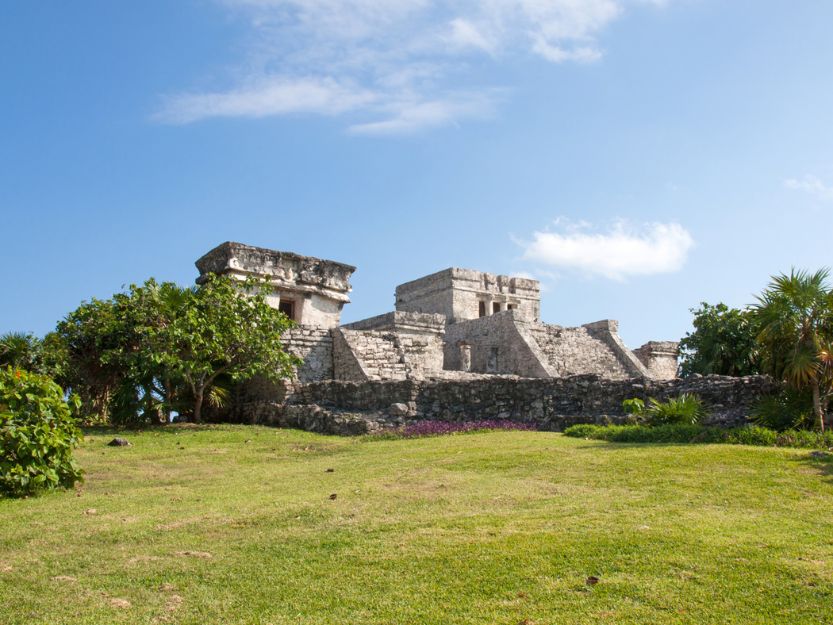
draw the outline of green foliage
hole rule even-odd
[[[233,383],[259,376],[274,380],[289,377],[299,360],[283,351],[281,334],[293,324],[285,315],[270,306],[264,298],[270,287],[266,284],[251,279],[241,283],[227,277],[208,275],[200,287],[182,292],[182,303],[178,312],[169,323],[151,328],[147,335],[147,341],[141,351],[150,364],[168,373],[173,379],[182,380],[191,391],[194,399],[193,416],[195,421],[200,422],[203,403],[219,376],[224,376]]]
[[[571,437],[625,443],[715,443],[824,449],[833,447],[833,432],[818,432],[803,430],[790,430],[781,432],[758,426],[749,426],[737,428],[728,428],[712,427],[693,424],[672,424],[656,426],[636,425],[604,425],[580,424],[566,428],[564,434]]]
[[[753,313],[748,309],[740,309],[730,308],[721,302],[715,305],[702,302],[699,309],[692,309],[694,332],[687,334],[680,343],[681,355],[680,374],[684,377],[692,374],[742,376],[760,373],[760,365],[756,340],[757,330]]]
[[[204,402],[219,407],[228,402],[231,384],[259,375],[274,379],[289,376],[297,360],[283,352],[280,336],[292,324],[285,316],[268,305],[264,296],[270,286],[253,280],[242,283],[223,277],[209,276],[202,285],[189,289],[151,279],[107,300],[95,300],[82,304],[58,325],[56,342],[63,346],[66,356],[64,384],[82,397],[84,414],[94,416],[92,420],[124,425],[168,422],[173,411],[192,415],[199,422]]]
[[[693,394],[683,393],[678,397],[669,399],[663,402],[651,397],[644,412],[648,425],[683,424],[697,424],[706,413],[702,401]]]
[[[622,405],[623,409],[626,414],[635,416],[636,417],[642,417],[645,413],[645,402],[640,398],[632,398],[623,400]]]
[[[814,420],[812,394],[805,390],[803,391],[787,388],[778,393],[761,398],[754,407],[749,417],[756,425],[779,431],[791,429],[800,429],[813,428]]]
[[[816,422],[822,431],[825,427],[825,415],[828,402],[833,392],[833,293],[828,282],[829,270],[821,270],[814,273],[792,270],[789,275],[785,274],[773,277],[768,287],[758,298],[754,313],[765,371],[797,390],[807,389],[811,392]]]
[[[30,333],[10,332],[0,336],[0,367],[9,367],[31,371],[36,371],[40,369],[42,347],[39,339]]]
[[[46,376],[8,367],[0,370],[0,493],[16,497],[32,495],[45,490],[71,486],[81,479],[81,472],[72,457],[72,452],[81,437],[61,388]]]

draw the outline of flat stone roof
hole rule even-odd
[[[357,268],[347,264],[294,253],[253,246],[231,241],[222,243],[205,254],[194,263],[202,276],[209,273],[222,274],[250,275],[269,279],[277,285],[290,288],[294,286],[319,288],[331,292],[347,293],[352,289],[348,279]]]

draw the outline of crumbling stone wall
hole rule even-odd
[[[635,397],[666,399],[687,392],[701,397],[709,412],[708,424],[737,425],[744,422],[752,406],[763,396],[774,392],[777,388],[770,378],[763,376],[739,378],[711,376],[661,381],[627,379],[607,380],[591,375],[563,378],[516,378],[508,376],[492,376],[461,380],[414,380],[347,382],[318,382],[307,384],[287,385],[276,391],[268,386],[253,387],[238,396],[230,418],[241,421],[288,425],[332,433],[356,434],[419,419],[434,419],[459,421],[481,419],[509,419],[533,424],[540,429],[558,430],[575,423],[623,422],[622,400]]]

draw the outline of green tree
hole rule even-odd
[[[242,283],[226,277],[209,275],[201,285],[184,292],[181,308],[172,322],[150,331],[145,347],[150,362],[161,367],[171,378],[184,381],[193,396],[193,420],[201,423],[204,402],[218,380],[223,377],[235,383],[259,376],[274,380],[289,377],[299,360],[283,351],[281,336],[293,324],[286,316],[269,306],[263,293],[271,287],[253,280]]]
[[[681,355],[680,374],[686,376],[697,373],[703,375],[714,374],[734,376],[754,375],[761,372],[755,316],[749,309],[730,308],[721,302],[713,306],[703,301],[698,309],[692,309],[694,331],[687,334],[680,343]]]
[[[53,341],[55,352],[62,351],[65,365],[57,380],[65,389],[77,393],[81,403],[80,412],[86,419],[109,420],[111,400],[118,385],[124,378],[124,372],[119,357],[128,342],[114,301],[94,299],[83,303],[58,323]]]
[[[826,411],[833,388],[833,347],[830,342],[833,337],[833,293],[828,283],[829,270],[824,269],[814,273],[792,270],[789,275],[783,274],[773,277],[767,288],[758,298],[754,311],[759,330],[758,338],[766,371],[778,379],[782,379],[791,387],[798,390],[809,388],[812,394],[813,410],[818,427],[823,431],[825,427]]]

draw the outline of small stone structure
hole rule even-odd
[[[513,277],[457,268],[450,268],[397,286],[395,293],[395,306],[398,311],[442,314],[449,324],[478,318],[508,310],[515,311],[517,318],[526,321],[538,321],[540,317],[540,287],[538,281],[519,277]]]
[[[226,242],[209,251],[195,262],[201,277],[209,273],[229,276],[242,280],[251,277],[267,280],[273,286],[273,292],[266,295],[269,303],[302,326],[330,328],[339,326],[341,309],[350,301],[348,294],[351,290],[349,279],[356,268],[346,264],[285,252],[256,247],[233,242]]]
[[[202,280],[208,272],[230,275],[241,280],[253,276],[270,281],[275,293],[268,294],[268,302],[298,323],[283,336],[284,347],[304,360],[293,380],[278,384],[254,381],[237,389],[234,402],[220,419],[294,426],[321,432],[357,434],[415,419],[443,419],[452,420],[505,418],[531,422],[544,429],[560,429],[574,422],[622,421],[621,400],[633,397],[671,397],[687,391],[700,395],[718,423],[732,424],[742,421],[750,405],[773,388],[768,377],[676,379],[678,343],[654,340],[632,351],[620,340],[617,321],[605,320],[569,328],[540,321],[540,286],[536,280],[452,268],[397,286],[394,311],[340,326],[340,312],[349,299],[350,277],[356,268],[342,263],[228,242],[216,247],[196,262]]]

